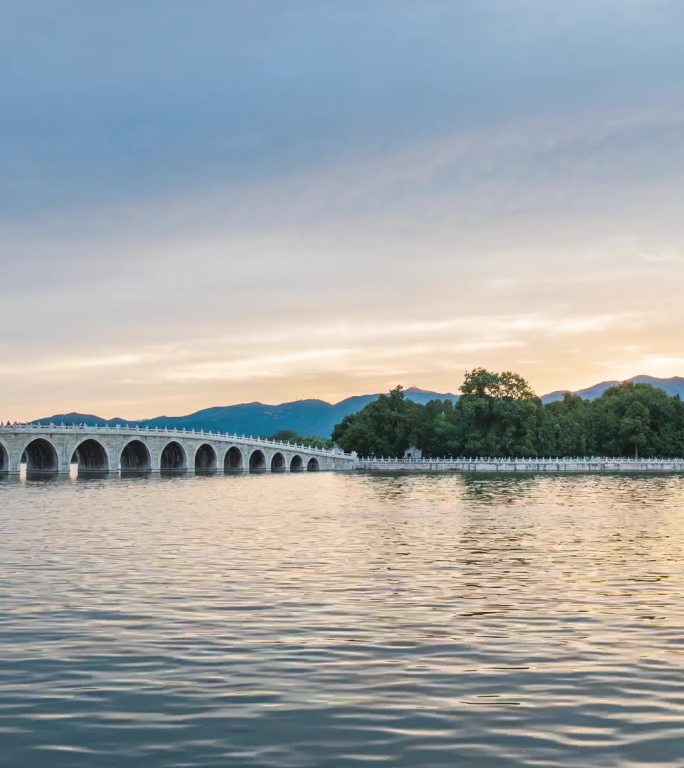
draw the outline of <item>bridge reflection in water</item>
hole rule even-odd
[[[302,445],[251,437],[198,431],[112,427],[40,424],[0,426],[0,474],[19,474],[23,463],[28,475],[68,473],[72,464],[78,465],[78,474],[100,474],[104,473],[141,474],[156,472],[181,473],[185,472],[206,473],[337,471],[353,470],[356,465],[356,455]]]

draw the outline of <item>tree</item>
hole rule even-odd
[[[311,435],[301,435],[293,430],[287,429],[282,429],[272,435],[269,439],[277,441],[301,444],[318,448],[330,448],[332,445],[332,440]]]
[[[619,385],[608,389],[592,404],[599,437],[599,447],[603,453],[615,455],[674,456],[682,449],[682,401],[669,396],[659,388],[643,383],[624,382]]]
[[[459,433],[454,404],[452,400],[432,400],[425,405],[419,446],[429,456],[450,456],[458,454],[460,450]]]
[[[596,452],[594,419],[591,403],[567,391],[561,401],[550,403],[544,407],[539,432],[539,452],[545,455],[568,456],[581,456],[592,455]]]
[[[498,374],[489,371],[481,367],[465,372],[464,380],[460,388],[460,392],[463,397],[476,397],[480,398],[491,397],[497,397],[499,394],[499,386],[500,382]]]
[[[294,442],[298,436],[298,433],[293,430],[289,429],[282,429],[271,435],[269,439],[276,441],[289,442]]]
[[[527,381],[519,374],[509,371],[504,371],[500,373],[489,371],[483,368],[476,368],[471,371],[466,371],[463,383],[460,388],[461,394],[466,397],[472,396],[477,397],[501,398],[521,400],[534,399],[536,395]]]
[[[499,392],[498,397],[516,400],[532,400],[537,398],[535,393],[527,381],[519,374],[509,371],[503,371],[499,376]]]
[[[401,456],[410,445],[418,445],[424,432],[422,423],[424,410],[422,406],[406,399],[402,387],[399,386],[390,391],[388,395],[382,395],[359,412],[345,417],[333,430],[332,439],[346,451],[354,450],[364,456]]]
[[[540,401],[526,380],[518,374],[508,371],[500,373],[488,371],[482,367],[466,372],[460,391],[462,395],[455,409],[460,437],[460,452],[470,455],[529,455],[537,452]]]

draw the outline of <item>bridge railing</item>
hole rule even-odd
[[[667,458],[657,457],[611,457],[607,456],[573,457],[566,456],[554,457],[493,457],[489,456],[479,457],[425,457],[419,458],[397,457],[381,457],[371,456],[358,458],[359,463],[375,463],[415,465],[436,464],[446,465],[477,464],[483,463],[492,464],[577,464],[606,464],[614,463],[638,465],[647,464],[661,464],[684,463],[684,457]]]
[[[271,440],[260,437],[210,431],[181,428],[139,426],[134,424],[100,425],[72,424],[57,424],[51,423],[38,423],[7,425],[0,425],[0,432],[33,431],[43,432],[49,430],[88,432],[103,434],[117,434],[122,432],[143,433],[153,436],[176,435],[174,436],[204,438],[218,440],[225,442],[258,444],[265,447],[299,451],[328,457],[352,459],[354,455],[336,450],[332,450],[290,442]]]

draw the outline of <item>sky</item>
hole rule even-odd
[[[519,371],[540,394],[643,373],[659,376],[684,375],[684,48],[684,2],[660,0],[534,0],[270,0],[2,0],[0,21],[0,419],[25,420],[71,411],[135,419],[255,400],[274,403],[307,397],[336,401],[352,394],[384,391],[397,384],[456,392],[466,370],[478,366]]]

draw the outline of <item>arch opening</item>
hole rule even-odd
[[[224,461],[224,470],[235,472],[243,470],[243,456],[241,451],[237,447],[233,446],[226,453]]]
[[[212,473],[216,471],[217,467],[217,457],[216,452],[212,446],[208,444],[203,444],[197,449],[195,456],[195,471],[202,473]]]
[[[4,445],[0,442],[0,474],[6,473],[10,471],[9,459],[9,455],[7,450]]]
[[[314,457],[313,457],[308,461],[307,466],[307,471],[319,471],[319,464],[318,460]]]
[[[290,463],[290,472],[302,472],[304,469],[304,465],[302,457],[298,455],[294,455]]]
[[[256,449],[250,456],[249,463],[249,468],[250,472],[262,472],[266,471],[266,459],[264,453],[260,450]]]
[[[284,456],[279,452],[274,454],[271,461],[271,472],[282,472],[286,471],[286,462]]]
[[[74,451],[71,461],[78,465],[78,473],[101,473],[109,471],[109,461],[107,453],[103,445],[95,439],[89,438],[80,443]]]
[[[55,448],[47,439],[41,438],[37,438],[29,443],[24,450],[21,461],[25,461],[27,473],[55,473],[59,471],[59,460],[57,452]]]
[[[142,473],[151,471],[151,455],[145,443],[140,440],[131,440],[124,448],[121,454],[120,463],[122,473]]]
[[[178,441],[172,441],[165,446],[161,454],[160,469],[163,472],[181,472],[187,470],[187,464],[185,451]]]

